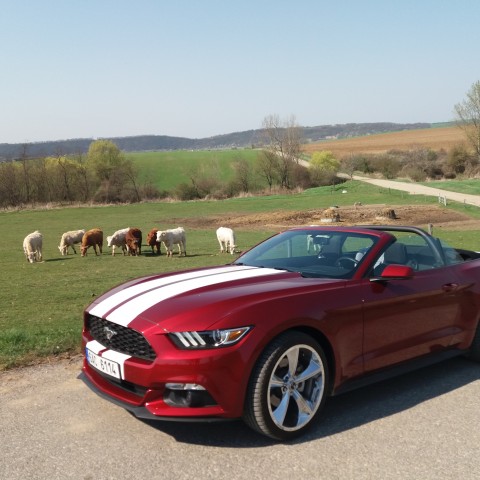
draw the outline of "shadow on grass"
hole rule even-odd
[[[44,260],[45,263],[58,262],[60,262],[72,260],[76,257],[71,256],[73,257],[68,257],[56,258],[48,259]]]

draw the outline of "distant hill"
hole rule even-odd
[[[158,135],[149,135],[126,137],[111,137],[105,139],[113,141],[122,150],[127,152],[142,151],[193,150],[235,148],[248,148],[261,145],[261,129],[257,129],[214,136],[206,138],[196,139]],[[347,138],[388,132],[431,128],[433,124],[427,123],[399,124],[394,123],[383,122],[379,123],[356,123],[307,127],[302,127],[305,143],[315,142],[323,140]],[[79,154],[87,152],[90,143],[96,139],[89,138],[15,144],[0,143],[0,160],[7,160],[19,158],[23,155],[30,157],[41,157],[54,155]]]

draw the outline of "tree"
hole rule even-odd
[[[309,167],[312,181],[318,185],[326,185],[331,184],[340,168],[340,163],[330,151],[317,151],[319,152],[314,152],[311,158]]]
[[[456,123],[464,132],[475,153],[476,157],[480,160],[480,81],[478,81],[473,84],[468,92],[465,100],[455,106],[455,111],[457,116]]]
[[[120,166],[123,161],[123,154],[113,142],[108,140],[98,140],[91,143],[88,150],[87,157],[88,163],[94,170],[99,179],[103,180],[111,177],[113,171],[116,167]]]
[[[130,163],[126,160],[124,155],[116,145],[112,141],[106,140],[99,140],[91,143],[87,154],[87,166],[93,170],[99,182],[100,186],[95,195],[97,200],[108,202],[113,201],[122,201],[124,188],[127,181],[131,181],[131,176],[134,172],[131,167]]]
[[[339,169],[340,163],[335,157],[331,151],[318,151],[313,153],[310,162],[310,168],[331,173],[337,173]]]
[[[249,192],[251,184],[251,180],[252,176],[251,171],[251,164],[245,159],[240,157],[235,160],[233,164],[235,175],[235,180],[238,184],[241,190],[245,193]]]
[[[277,156],[278,160],[276,167],[277,173],[281,188],[291,188],[291,173],[293,164],[298,163],[301,151],[301,128],[297,125],[294,115],[288,119],[281,121],[277,114],[265,117],[262,125],[264,141],[267,151]]]
[[[126,178],[130,181],[134,198],[136,202],[140,202],[141,198],[140,197],[139,188],[137,184],[138,171],[138,167],[134,165],[133,161],[130,159],[126,159],[124,166],[124,173]]]
[[[347,157],[342,159],[341,166],[342,170],[349,175],[353,181],[353,176],[356,171],[359,171],[363,173],[371,173],[372,169],[370,165],[370,159],[364,155],[351,154],[351,155]]]
[[[193,164],[188,167],[186,171],[186,174],[189,178],[191,182],[191,189],[182,188],[187,191],[188,195],[194,195],[190,198],[203,198],[212,193],[219,188],[219,184],[220,172],[218,163],[214,158],[210,161],[199,164]]]
[[[470,162],[470,155],[464,145],[459,144],[452,147],[449,152],[446,163],[450,170],[455,174],[461,174],[465,172],[467,164]]]
[[[259,175],[265,179],[268,185],[271,191],[276,178],[276,173],[278,170],[278,158],[276,154],[272,152],[267,150],[263,150],[259,156],[256,165],[256,169]]]
[[[28,203],[31,201],[31,177],[30,166],[31,162],[29,160],[28,156],[28,152],[29,144],[24,143],[22,146],[22,152],[20,157],[20,161],[22,166],[23,177],[24,195],[25,202]]]
[[[0,162],[0,206],[3,208],[12,207],[20,205],[22,201],[21,195],[22,173],[18,164],[11,162]]]

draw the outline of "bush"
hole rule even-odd
[[[375,171],[377,171],[383,175],[387,179],[392,179],[396,177],[401,168],[401,165],[399,161],[391,155],[386,154],[377,156],[371,163]]]
[[[427,175],[423,169],[417,166],[411,165],[405,165],[400,172],[400,176],[408,178],[415,182],[421,182],[426,180],[427,176]]]
[[[292,188],[298,187],[302,189],[306,189],[316,185],[313,184],[309,168],[298,164],[294,164],[292,168],[291,177]]]
[[[194,186],[184,182],[178,185],[174,190],[174,196],[179,200],[185,201],[198,199],[201,198],[197,190]]]

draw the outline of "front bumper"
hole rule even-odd
[[[211,416],[185,417],[162,416],[154,414],[144,406],[136,406],[112,396],[106,393],[95,385],[84,371],[82,371],[77,378],[84,382],[91,390],[102,398],[128,411],[136,417],[140,419],[148,420],[163,421],[192,422],[221,422],[234,420],[234,419]]]
[[[163,354],[152,362],[130,357],[125,360],[121,367],[121,379],[114,378],[96,369],[84,357],[81,379],[95,392],[104,398],[130,411],[139,418],[183,419],[191,421],[197,419],[230,419],[242,417],[243,406],[249,368],[245,360],[252,357],[245,350],[245,343],[240,350],[239,345],[217,350],[191,351],[179,350],[162,335],[156,338],[156,351]],[[169,384],[192,384],[203,387],[204,391],[180,391],[169,388]],[[91,340],[84,332],[83,344],[85,348]]]

